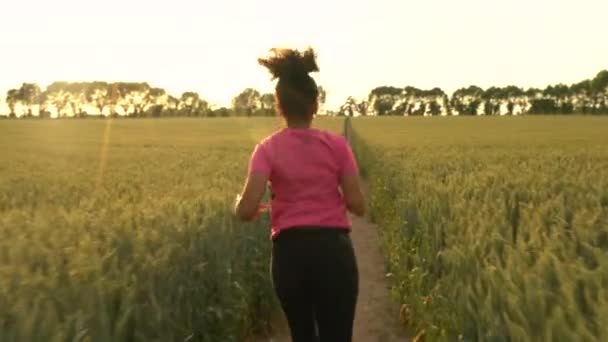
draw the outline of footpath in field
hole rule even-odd
[[[380,243],[377,230],[377,226],[373,224],[366,218],[351,217],[353,223],[352,237],[356,252],[360,275],[360,288],[354,330],[354,342],[402,342],[411,341],[408,334],[399,322],[399,306],[390,300],[389,289],[389,283],[385,273],[385,263],[380,248]]]
[[[373,224],[366,218],[360,218],[352,216],[352,231],[351,235],[356,253],[359,269],[359,277],[360,285],[354,329],[354,342],[407,342],[412,340],[399,322],[399,307],[389,299],[389,284],[385,274],[384,260],[380,248],[380,243],[377,231],[377,226]],[[275,331],[272,337],[259,338],[256,342],[291,342],[287,325],[282,315],[280,315],[273,327]]]

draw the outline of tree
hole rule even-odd
[[[118,117],[118,113],[116,112],[116,108],[120,102],[121,100],[121,95],[120,91],[119,86],[117,83],[113,83],[108,85],[108,93],[106,97],[107,105],[108,106],[110,107],[109,112],[109,116],[112,117]]]
[[[47,119],[51,117],[51,113],[48,110],[47,106],[49,102],[48,93],[45,91],[40,94],[39,101],[40,106],[39,109],[39,118]]]
[[[438,104],[436,100],[431,100],[433,101],[429,102],[429,113],[434,116],[441,114],[441,108],[439,104]]]
[[[65,92],[59,92],[54,94],[51,98],[51,102],[55,105],[57,112],[57,118],[64,117],[66,116],[65,113],[62,116],[62,112],[65,108],[69,102],[69,94]]]
[[[236,115],[244,114],[247,116],[251,116],[259,110],[261,106],[260,101],[261,94],[256,90],[251,88],[247,88],[244,90],[232,100],[232,107]]]
[[[375,113],[380,116],[383,115],[389,115],[394,114],[394,109],[397,103],[397,99],[402,96],[403,91],[402,89],[390,86],[382,86],[373,89],[370,93],[369,97],[369,102]]]
[[[500,103],[504,97],[503,93],[504,94],[502,89],[498,87],[490,87],[484,91],[482,96],[484,103],[484,109],[483,111],[485,115],[496,115],[500,113]]]
[[[524,95],[524,93],[523,89],[513,85],[512,85],[505,87],[503,91],[502,92],[503,98],[506,102],[507,106],[507,114],[509,115],[513,115],[516,102],[520,97]]]
[[[434,116],[442,114],[442,108],[439,102],[445,98],[446,94],[441,88],[436,87],[432,89],[427,91],[420,91],[424,103],[426,103],[424,114],[422,115],[426,114],[426,110],[428,109],[429,114]],[[447,107],[445,110],[447,114]]]
[[[595,93],[602,93],[608,91],[608,70],[601,70],[591,82],[591,90]]]
[[[571,85],[570,90],[571,93],[574,98],[574,106],[576,111],[585,114],[592,112],[593,106],[592,99],[592,95],[591,80],[584,80],[582,81]]]
[[[349,96],[344,104],[340,107],[339,111],[339,115],[342,116],[353,117],[358,110],[358,105],[355,99],[351,96]]]
[[[130,108],[133,108],[133,115],[131,116],[138,117],[143,116],[144,112],[149,104],[149,87],[143,88],[143,86],[140,90],[130,93],[127,97],[130,104]]]
[[[151,88],[148,93],[146,99],[146,105],[143,116],[154,117],[161,117],[166,109],[167,103],[168,98],[165,90],[161,88]]]
[[[422,102],[419,103],[417,107],[412,110],[412,114],[411,115],[419,116],[423,116],[425,114],[427,105],[426,103],[422,101]]]
[[[86,103],[86,90],[90,84],[87,81],[82,83],[72,83],[68,84],[67,92],[68,94],[68,102],[71,108],[72,114],[75,117],[84,117],[88,114],[84,110],[84,106]]]
[[[141,83],[135,82],[118,82],[113,85],[117,102],[123,109],[124,115],[139,116],[140,112],[143,112],[143,107],[145,103],[145,99],[150,89],[149,84],[145,82]]]
[[[16,89],[11,89],[7,92],[6,101],[9,107],[10,111],[9,117],[12,118],[16,118],[15,108],[17,103],[20,102],[19,93],[20,92]]]
[[[327,93],[325,89],[321,86],[318,86],[318,94],[319,94],[318,98],[319,108],[319,112],[323,112],[323,108],[326,102],[327,97]]]
[[[553,99],[547,98],[536,99],[532,100],[531,104],[530,113],[533,114],[555,114],[557,111],[557,107],[556,103]]]
[[[477,115],[477,110],[481,103],[484,92],[480,87],[472,85],[466,88],[461,88],[455,91],[452,97],[451,104],[461,115]]]
[[[367,116],[369,107],[367,101],[363,100],[361,102],[357,104],[357,109],[360,115],[363,116]]]
[[[574,106],[571,100],[571,96],[572,92],[571,88],[563,84],[559,84],[554,86],[552,85],[547,86],[542,92],[542,96],[536,96],[531,102],[530,112],[534,114],[571,114],[574,110]]]
[[[27,108],[27,116],[29,117],[33,116],[33,112],[32,108],[39,103],[40,99],[41,91],[40,87],[34,83],[23,83],[21,87],[18,92],[19,92],[18,96],[19,98]]]
[[[179,107],[179,105],[180,101],[176,98],[173,96],[169,95],[167,99],[167,109],[165,115],[170,116],[175,116]]]
[[[442,115],[456,113],[464,115],[528,114],[569,114],[573,113],[608,114],[608,70],[602,70],[592,79],[583,80],[571,85],[562,84],[550,85],[542,90],[531,88],[525,91],[517,86],[491,87],[484,90],[475,85],[458,89],[450,97],[440,88],[425,90],[410,86],[399,88],[391,86],[382,86],[372,89],[366,100],[358,102],[350,96],[337,112],[323,110],[328,95],[322,86],[318,86],[319,112],[350,116],[363,115]],[[153,117],[182,115],[191,116],[258,115],[276,115],[275,97],[272,93],[262,94],[251,88],[245,89],[232,100],[232,109],[222,108],[215,110],[195,92],[185,92],[177,99],[161,88],[153,88],[146,82],[120,82],[112,83],[96,82],[54,82],[43,91],[36,83],[23,83],[19,88],[11,89],[5,95],[11,118],[19,116],[33,116],[37,105],[40,117],[50,117],[51,106],[55,105],[59,118],[71,114],[76,116],[83,115],[92,107],[102,115],[109,111],[111,116],[117,116],[116,108],[120,106],[126,115]]]
[[[263,115],[270,116],[276,115],[276,106],[275,95],[271,93],[266,93],[262,95],[261,94],[260,101],[261,111]]]
[[[563,84],[559,84],[553,87],[553,95],[555,98],[557,103],[557,107],[558,113],[563,114],[572,114],[574,109],[573,110],[573,105],[570,99],[570,93],[571,95],[570,87]]]
[[[104,116],[103,115],[104,110],[109,103],[108,92],[109,94],[109,84],[105,82],[92,82],[86,87],[85,92],[85,101],[97,108],[100,116]]]
[[[161,88],[151,88],[148,93],[146,100],[147,104],[147,111],[151,109],[152,116],[161,116],[162,112],[165,108],[167,104],[167,94],[165,90]]]
[[[46,88],[44,97],[52,104],[56,107],[57,117],[61,117],[66,116],[65,110],[69,103],[73,114],[74,115],[78,115],[80,111],[81,93],[85,99],[84,93],[83,84],[78,83],[58,82],[54,82]]]
[[[601,113],[608,114],[608,70],[604,70],[599,72],[596,76],[591,82],[590,86],[593,99],[594,113]]]
[[[225,107],[222,107],[212,111],[212,116],[223,117],[227,117],[231,115],[231,110]]]
[[[426,105],[423,103],[428,100],[433,96],[431,91],[425,91],[415,87],[411,86],[406,86],[402,92],[402,96],[398,99],[399,103],[395,111],[395,115],[423,115],[426,109]],[[427,98],[427,94],[430,96]]]
[[[211,107],[209,103],[206,100],[202,99],[199,98],[198,107],[198,116],[208,116],[211,111]]]
[[[201,113],[199,112],[200,102],[200,95],[196,92],[184,92],[180,99],[180,109],[182,113],[186,116],[197,116]]]

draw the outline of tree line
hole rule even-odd
[[[366,99],[358,101],[352,97],[347,98],[346,102],[339,108],[337,114],[347,116],[370,115],[405,115],[409,116],[458,115],[510,115],[533,114],[608,114],[608,70],[603,70],[592,79],[587,79],[571,85],[560,84],[548,86],[544,89],[533,88],[525,89],[512,85],[504,87],[490,87],[485,90],[475,85],[458,89],[449,97],[441,88],[426,90],[410,86],[402,88],[390,86],[383,86],[374,88]]]
[[[144,82],[119,82],[113,83],[97,82],[54,82],[45,89],[34,83],[23,83],[19,88],[11,89],[6,93],[6,103],[10,112],[4,118],[59,118],[74,117],[79,118],[95,116],[100,117],[148,117],[152,118],[165,117],[211,117],[234,116],[271,116],[276,115],[274,95],[269,93],[263,94],[252,88],[247,88],[233,98],[230,107],[222,107],[216,108],[196,92],[191,91],[185,92],[178,97],[173,96],[163,89],[154,87]],[[323,88],[319,87],[321,105],[325,102],[326,93]]]
[[[91,116],[118,117],[215,117],[238,116],[276,116],[274,94],[263,94],[252,88],[247,88],[234,97],[229,108],[213,106],[196,92],[184,92],[180,97],[174,97],[161,88],[152,87],[148,83],[106,82],[54,82],[43,91],[36,83],[23,83],[21,87],[9,90],[6,95],[6,102],[9,109],[8,116],[1,116],[11,118],[87,117]],[[335,111],[330,111],[325,114],[342,116],[377,115],[427,116],[444,115],[510,115],[533,114],[608,114],[608,70],[603,70],[593,78],[569,85],[564,84],[550,85],[544,89],[532,88],[525,89],[512,85],[504,87],[490,87],[486,89],[473,85],[458,89],[450,96],[439,87],[427,90],[409,86],[402,88],[390,86],[382,86],[372,89],[367,98],[360,100],[350,97]],[[325,103],[327,94],[323,88],[319,87],[321,107]]]

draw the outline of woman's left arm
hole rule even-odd
[[[244,221],[252,221],[260,214],[260,203],[265,193],[268,179],[268,176],[264,174],[252,173],[247,178],[245,182],[244,188],[241,194],[237,196],[234,210],[237,217]]]

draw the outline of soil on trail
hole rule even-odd
[[[368,219],[351,216],[352,224],[352,231],[351,236],[355,249],[359,270],[359,295],[354,326],[353,342],[407,342],[412,340],[406,330],[399,322],[399,307],[391,301],[389,291],[389,281],[386,277],[384,260],[382,254],[376,225],[372,224]],[[288,328],[283,314],[280,312],[273,327],[274,331],[272,336],[254,339],[257,342],[291,342]]]

